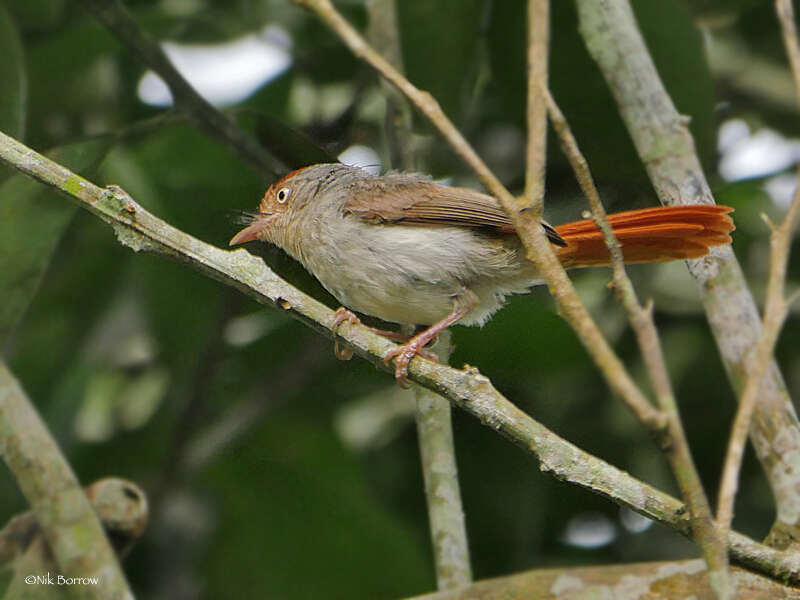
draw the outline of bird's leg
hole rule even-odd
[[[346,321],[352,324],[361,324],[360,320],[354,313],[342,306],[335,311],[331,328],[332,334],[336,335],[339,326]],[[408,335],[398,332],[387,330],[379,329],[367,326],[368,329],[381,336],[394,341],[408,342],[410,338]],[[350,360],[353,355],[353,351],[349,348],[339,346],[338,340],[334,342],[334,355],[340,360]]]
[[[401,387],[407,388],[409,384],[407,377],[409,363],[415,356],[419,355],[438,362],[438,357],[434,354],[425,350],[424,347],[440,333],[463,318],[477,306],[479,301],[473,292],[465,290],[454,298],[453,309],[447,316],[413,336],[408,342],[389,351],[383,358],[385,365],[394,358],[395,368],[395,377]]]
[[[378,335],[379,335],[393,341],[406,342],[411,338],[411,336],[400,332],[389,330],[385,330],[371,327],[370,325],[366,327]]]

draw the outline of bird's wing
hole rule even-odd
[[[515,230],[507,214],[493,197],[467,188],[451,187],[420,180],[401,179],[396,181],[375,180],[375,185],[351,195],[344,207],[344,212],[355,215],[369,222],[428,225],[450,225],[491,229],[500,233],[515,234]],[[560,246],[566,245],[562,238],[549,224],[542,222],[550,242]]]

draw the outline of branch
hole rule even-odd
[[[733,519],[734,503],[738,485],[738,477],[753,413],[757,405],[763,380],[773,356],[773,351],[789,310],[790,303],[784,296],[786,272],[793,234],[800,219],[800,172],[798,172],[798,183],[792,203],[782,223],[776,227],[771,226],[771,249],[770,266],[764,310],[764,325],[754,351],[754,355],[740,399],[727,450],[719,494],[717,515],[723,536],[729,530]],[[800,50],[791,2],[776,0],[775,8],[781,25],[784,41],[799,95],[800,93]]]
[[[225,251],[200,241],[154,217],[118,188],[102,189],[0,132],[0,160],[35,179],[58,190],[111,226],[121,242],[134,250],[156,253],[188,265],[215,279],[238,289],[261,303],[281,310],[331,338],[335,312],[289,285],[278,277],[260,260],[243,250]],[[565,441],[517,408],[497,391],[488,379],[473,368],[461,370],[416,358],[410,362],[410,379],[444,396],[452,403],[539,460],[540,469],[560,479],[580,486],[661,523],[686,536],[691,534],[685,506],[679,501]],[[800,561],[794,553],[784,553],[757,543],[743,535],[732,532],[729,538],[730,553],[738,563],[776,578],[800,583]],[[380,369],[391,371],[383,363],[383,357],[394,345],[362,325],[342,323],[335,334],[357,353]]]
[[[425,594],[408,600],[502,600],[529,598],[540,600],[550,600],[584,598],[708,598],[712,593],[707,584],[706,572],[702,560],[667,561],[586,567],[538,569],[477,582],[471,586],[454,591]],[[800,591],[742,569],[734,568],[732,575],[742,593],[742,598],[778,598],[800,600]]]
[[[714,200],[694,149],[694,144],[687,130],[686,119],[678,114],[659,77],[637,27],[629,5],[625,0],[576,0],[579,17],[579,28],[589,50],[602,72],[617,102],[621,114],[662,204],[712,204]],[[730,245],[714,248],[706,258],[687,261],[689,269],[695,279],[725,366],[735,389],[742,389],[750,361],[750,350],[757,345],[761,327],[757,310]],[[796,530],[800,497],[800,470],[792,461],[800,452],[800,427],[786,388],[776,364],[771,360],[760,393],[760,401],[756,407],[751,437],[768,479],[777,505],[777,523]]]
[[[528,65],[527,88],[527,144],[525,190],[524,198],[518,206],[518,211],[530,206],[537,219],[542,217],[545,188],[545,174],[547,147],[547,110],[543,95],[548,86],[548,77],[550,0],[528,0],[528,28],[527,59]]]
[[[626,272],[620,245],[614,234],[585,158],[581,153],[567,122],[549,91],[545,89],[544,94],[551,120],[584,194],[589,202],[595,224],[602,232],[612,260],[614,290],[626,312],[637,339],[660,410],[667,420],[668,442],[662,446],[681,492],[690,510],[693,533],[704,554],[712,580],[722,579],[722,587],[727,587],[727,552],[723,537],[718,534],[709,503],[691,455],[668,374],[659,337],[653,321],[651,307],[644,309],[638,299],[632,283]]]
[[[75,597],[89,599],[132,599],[133,597],[100,522],[78,481],[44,424],[4,362],[0,361],[0,453],[14,476],[22,492],[30,504],[44,536],[63,575],[67,577],[97,577],[97,585],[76,585],[69,588]]]
[[[544,201],[546,182],[547,140],[547,112],[542,93],[548,87],[550,20],[550,0],[528,0],[527,15],[527,105],[526,109],[527,133],[525,187],[524,194],[518,201],[517,211],[529,210],[536,219],[541,219],[544,211]]]
[[[451,406],[448,401],[430,390],[415,386],[416,406],[415,416],[425,488],[431,538],[436,568],[437,588],[441,590],[460,588],[473,582],[464,512],[459,483],[452,425]],[[440,333],[439,340],[432,350],[439,356],[441,364],[448,364],[452,345],[450,332]]]
[[[126,7],[118,0],[81,0],[82,5],[142,62],[160,76],[168,86],[176,107],[191,117],[197,127],[212,138],[221,142],[266,180],[275,180],[278,174],[286,170],[281,161],[269,153],[251,136],[243,131],[234,121],[214,107],[195,90],[177,70],[156,41],[138,25]]]

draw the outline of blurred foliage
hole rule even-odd
[[[393,598],[432,590],[434,581],[411,401],[399,395],[390,377],[362,361],[337,362],[327,341],[295,322],[177,264],[124,250],[104,224],[34,183],[0,170],[0,348],[59,440],[82,482],[113,475],[137,481],[147,489],[152,504],[153,524],[124,564],[136,592],[147,598]],[[102,184],[118,183],[150,210],[197,237],[223,247],[237,228],[230,211],[253,210],[263,192],[263,182],[233,155],[179,119],[139,102],[135,89],[145,69],[86,13],[64,0],[0,1],[0,128],[40,150],[56,149],[56,157]],[[141,25],[158,38],[190,43],[220,43],[277,23],[292,40],[293,67],[229,111],[289,164],[313,162],[360,142],[383,155],[383,94],[375,77],[311,16],[283,0],[126,1]],[[534,461],[469,417],[457,412],[453,418],[475,575],[482,578],[540,566],[665,559],[698,554],[687,541],[657,525],[638,532],[625,527],[617,506],[541,474]],[[716,77],[705,61],[704,45],[719,37],[736,38],[753,58],[780,68],[784,59],[770,2],[635,0],[634,10],[660,72],[680,112],[691,117],[692,133],[720,201],[736,207],[735,248],[758,296],[765,280],[768,241],[761,213],[781,216],[759,180],[725,183],[716,176],[716,128],[729,117],[791,133],[798,114],[770,103],[768,88],[758,97]],[[674,494],[676,488],[656,447],[608,390],[544,290],[516,298],[483,329],[456,328],[453,365],[476,364],[514,403],[575,444]],[[398,5],[406,70],[415,82],[432,92],[505,181],[519,191],[524,169],[524,2],[402,0]],[[642,298],[653,297],[673,380],[696,461],[708,490],[716,488],[734,402],[690,278],[681,264],[630,268]],[[553,2],[551,83],[612,211],[656,201],[603,80],[582,46],[572,2]],[[607,271],[575,273],[580,292],[623,358],[641,380],[644,373],[633,336],[606,287]],[[752,455],[747,455],[735,525],[756,538],[767,532],[773,516],[769,491]],[[472,186],[474,178],[419,117],[414,120],[419,161],[432,175]],[[556,144],[550,143],[548,216],[555,222],[578,217],[584,205]],[[335,307],[335,302],[297,265],[274,249],[256,249],[281,275]],[[611,532],[590,548],[571,543],[567,525],[589,514],[600,515]],[[794,396],[800,395],[800,346],[790,343],[799,322],[791,318],[778,351]],[[26,508],[8,472],[3,472],[0,521]],[[367,13],[360,1],[337,3],[356,26],[364,27]],[[790,279],[797,282],[800,263],[792,261]]]

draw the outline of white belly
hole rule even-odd
[[[468,289],[475,293],[479,300],[478,306],[462,320],[463,324],[481,324],[502,306],[505,294],[524,292],[536,282],[535,270],[529,262],[520,260],[521,254],[512,244],[505,247],[472,229],[448,226],[434,227],[399,225],[366,225],[351,216],[343,216],[345,226],[337,226],[335,232],[321,223],[312,247],[304,249],[303,256],[297,257],[345,307],[395,323],[431,325],[451,312],[454,298]]]

